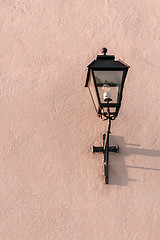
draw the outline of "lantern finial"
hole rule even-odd
[[[107,52],[107,49],[104,47],[104,49],[103,47],[101,51],[105,56]]]

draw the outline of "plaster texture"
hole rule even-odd
[[[77,0],[56,0],[0,0],[0,7],[0,110],[0,240],[138,240],[159,240],[160,206],[160,69],[160,1],[156,0],[118,0]],[[113,54],[131,66],[126,81],[121,108],[118,116],[112,125],[111,143],[120,145],[120,154],[110,153],[109,185],[105,186],[103,172],[103,156],[99,154],[92,154],[90,150],[90,144],[101,145],[102,135],[107,129],[106,123],[97,118],[88,90],[84,86],[87,70],[87,65],[99,54],[101,47],[108,47],[108,54]]]

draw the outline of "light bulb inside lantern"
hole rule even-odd
[[[103,96],[103,98],[105,102],[109,102],[112,101],[111,95],[110,92],[110,86],[106,84],[105,83],[102,87],[103,91],[104,91]]]

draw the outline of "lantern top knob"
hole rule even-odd
[[[107,52],[107,49],[105,47],[101,49],[101,51],[105,56]]]

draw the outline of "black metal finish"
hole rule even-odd
[[[109,111],[113,113],[110,116],[113,121],[117,116],[121,105],[123,90],[125,80],[129,67],[127,64],[120,60],[116,61],[118,60],[115,61],[115,56],[113,55],[106,55],[107,51],[107,49],[106,48],[102,48],[102,51],[103,55],[97,55],[97,56],[96,60],[93,60],[88,66],[88,70],[87,77],[85,85],[85,87],[88,87],[89,83],[90,73],[91,75],[92,73],[94,82],[96,94],[98,99],[98,109],[96,109],[96,111],[99,117],[103,118],[104,120],[109,119],[108,116],[108,112],[105,111],[105,109],[109,107],[111,110],[111,108],[115,108],[114,113],[113,111]],[[98,85],[96,82],[95,76],[94,75],[94,71],[106,71],[104,72],[111,71],[121,71],[123,72],[121,82],[121,86],[118,88],[117,103],[111,102],[102,103],[100,99],[98,88],[97,89]]]
[[[104,47],[104,49],[103,47],[101,51],[105,56],[107,52],[107,49]]]
[[[104,169],[105,183],[108,184],[109,182],[109,152],[114,152],[118,153],[119,152],[119,148],[118,144],[117,146],[111,146],[110,148],[109,143],[109,134],[111,133],[110,131],[111,123],[111,119],[109,119],[108,129],[107,134],[103,134],[103,146],[101,147],[97,147],[93,146],[92,150],[93,154],[95,152],[102,152],[104,155]]]
[[[107,51],[107,48],[102,48],[103,55],[97,55],[96,60],[93,60],[88,66],[88,71],[86,80],[85,87],[88,87],[91,95],[92,100],[98,116],[104,120],[108,120],[108,130],[106,134],[103,134],[103,147],[97,147],[93,146],[92,152],[102,152],[104,156],[104,169],[105,183],[108,184],[109,182],[109,152],[113,152],[118,153],[119,151],[119,146],[109,146],[109,139],[111,123],[111,120],[114,120],[118,115],[121,104],[123,94],[123,90],[124,84],[129,67],[130,68],[127,64],[120,60],[115,60],[115,55],[106,55]],[[112,88],[116,87],[116,96],[114,100],[110,95],[110,87]],[[101,73],[105,77],[98,77],[97,73]],[[109,89],[103,93],[104,87],[108,87]],[[92,92],[94,88],[94,93]],[[113,74],[109,72],[113,72]]]

